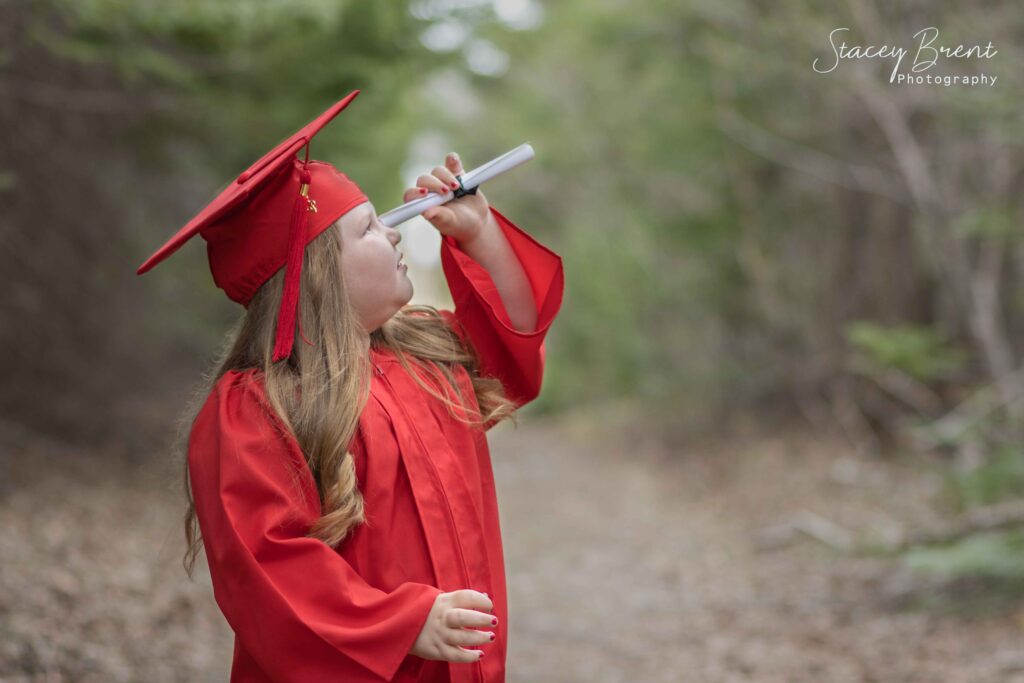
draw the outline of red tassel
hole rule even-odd
[[[301,283],[301,274],[309,209],[308,189],[312,175],[304,167],[300,172],[300,192],[296,199],[290,224],[285,279],[278,320],[273,358],[273,363],[291,356],[295,333],[298,300]]]

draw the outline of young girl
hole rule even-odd
[[[138,270],[144,273],[197,233],[206,238],[214,281],[247,310],[201,391],[188,442],[186,466],[186,569],[190,576],[200,544],[205,546],[216,601],[236,635],[231,682],[504,681],[508,631],[504,564],[495,489],[485,432],[539,394],[544,364],[544,337],[562,303],[562,260],[490,206],[480,190],[423,213],[442,235],[441,264],[455,303],[454,312],[407,304],[414,293],[399,252],[400,233],[378,222],[375,209],[352,181],[329,164],[308,160],[310,138],[359,94],[356,90],[252,166]],[[405,202],[432,192],[450,196],[464,168],[455,153],[404,193]],[[305,146],[305,162],[295,155]]]

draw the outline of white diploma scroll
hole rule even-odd
[[[460,176],[464,190],[468,191],[534,158],[534,151],[530,143],[525,143],[510,151]],[[410,201],[379,216],[380,222],[389,227],[394,227],[422,213],[432,207],[442,205],[454,199],[453,192],[442,195],[430,192],[427,196]]]

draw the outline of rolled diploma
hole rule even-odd
[[[508,152],[472,170],[461,175],[463,187],[470,190],[534,158],[534,151],[530,143],[525,143]],[[406,203],[379,216],[380,222],[390,227],[394,227],[422,213],[432,207],[442,205],[454,199],[453,192],[441,195],[431,192],[426,196]]]

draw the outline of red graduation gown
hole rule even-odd
[[[495,489],[486,436],[450,418],[445,407],[416,384],[390,352],[373,349],[371,395],[351,446],[367,521],[335,549],[304,535],[321,513],[315,484],[296,440],[276,431],[264,412],[269,407],[257,370],[230,371],[220,379],[193,424],[188,457],[192,489],[217,603],[236,635],[231,683],[344,683],[391,681],[501,682],[505,679],[508,621],[504,564]],[[499,378],[509,396],[522,406],[540,392],[544,363],[544,337],[562,303],[563,281],[562,260],[491,207],[492,212],[528,275],[539,315],[535,332],[515,331],[490,275],[447,237],[442,238],[442,265],[456,309],[442,312],[453,328],[476,347],[484,373]],[[409,653],[438,594],[467,587],[490,594],[499,623],[495,641],[481,646],[486,655],[477,663],[453,663],[422,659]],[[467,373],[459,366],[455,375],[473,407],[477,408]]]

